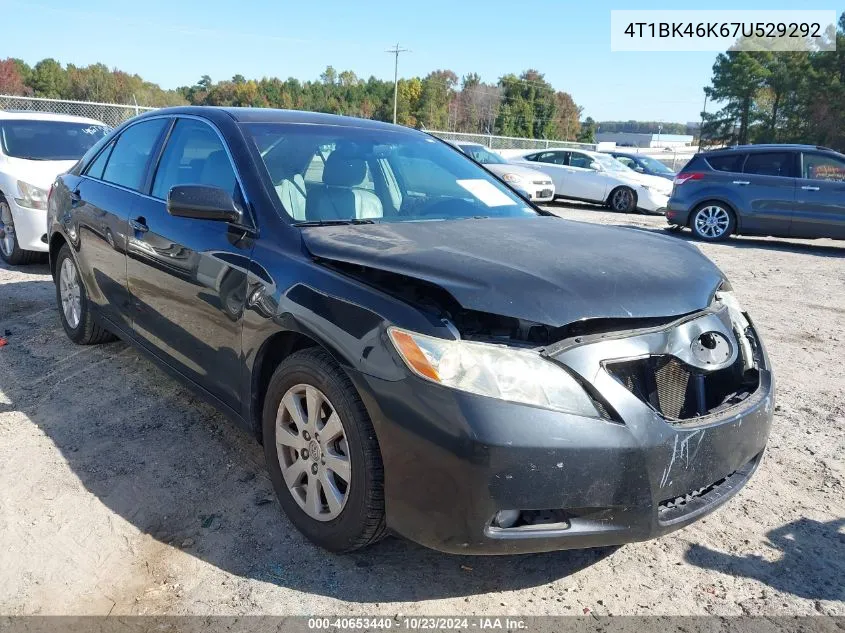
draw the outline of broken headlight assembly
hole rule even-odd
[[[425,379],[447,387],[492,398],[536,406],[572,414],[597,418],[601,417],[590,397],[576,380],[563,368],[534,351],[518,349],[502,345],[456,340],[446,340],[392,327],[388,331],[390,339],[404,362],[412,372]]]

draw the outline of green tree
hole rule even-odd
[[[65,71],[59,62],[51,58],[39,61],[34,67],[31,82],[31,86],[34,90],[35,96],[50,98],[62,98],[65,94],[67,84]]]
[[[587,117],[583,123],[581,124],[580,131],[577,137],[578,142],[587,143],[596,143],[596,123],[591,117]]]

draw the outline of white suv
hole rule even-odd
[[[101,122],[86,118],[46,113],[0,111],[0,257],[10,265],[31,263],[38,252],[45,252],[49,249],[46,241],[47,223],[46,214],[48,192],[57,175],[66,171],[76,163],[90,147],[103,137],[110,129]]]

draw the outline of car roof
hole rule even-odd
[[[144,117],[151,116],[188,114],[214,120],[222,116],[226,116],[240,123],[289,123],[316,124],[340,126],[352,126],[362,128],[412,132],[419,134],[424,134],[411,128],[368,119],[339,115],[306,111],[264,108],[217,107],[215,106],[179,106],[150,111],[140,116]]]
[[[105,125],[104,123],[92,118],[53,113],[32,111],[20,110],[11,111],[7,110],[0,110],[0,120],[37,120],[67,122],[76,122],[100,125]]]
[[[701,152],[706,155],[730,152],[735,151],[749,152],[779,150],[791,150],[818,151],[816,150],[837,153],[834,149],[821,146],[808,144],[748,144],[744,145],[735,145]]]

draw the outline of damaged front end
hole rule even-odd
[[[760,337],[724,282],[699,309],[683,315],[585,318],[555,326],[466,308],[448,290],[430,281],[362,265],[323,259],[320,264],[402,301],[441,326],[440,333],[421,334],[392,324],[387,329],[389,341],[411,374],[399,383],[360,375],[356,383],[368,402],[379,402],[372,418],[381,442],[400,448],[385,455],[386,491],[390,526],[408,538],[442,551],[472,553],[528,552],[615,544],[650,538],[684,526],[720,506],[747,482],[760,462],[770,429],[774,399],[772,377]],[[415,491],[410,502],[407,495],[409,485]]]

